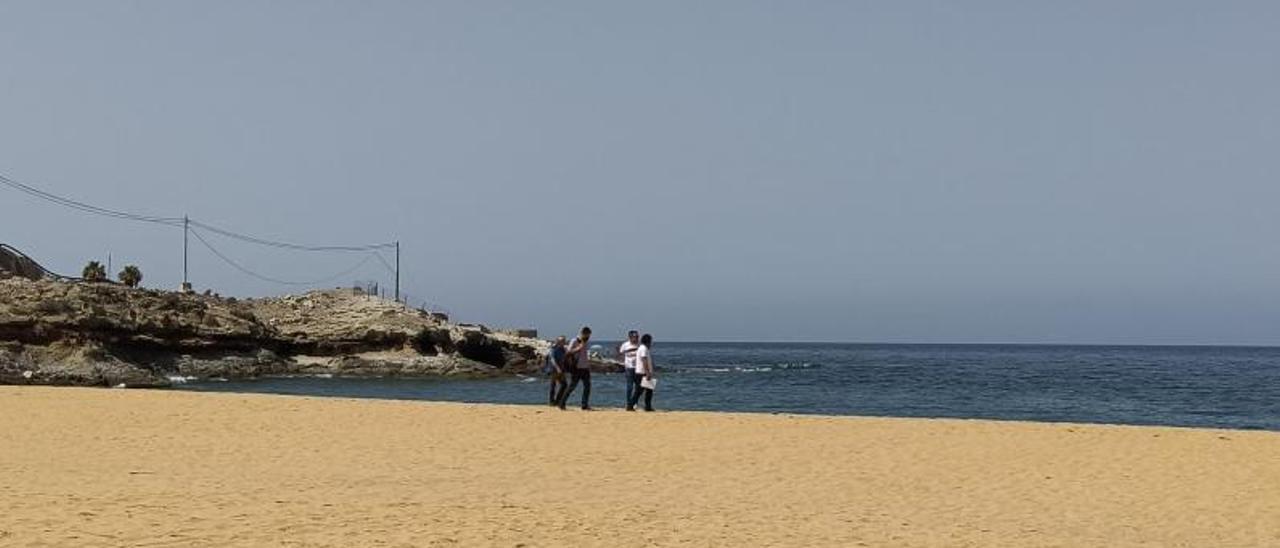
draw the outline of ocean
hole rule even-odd
[[[1127,346],[823,344],[756,343],[664,343],[653,346],[655,362],[662,370],[654,404],[658,409],[909,417],[936,417],[1280,430],[1280,347],[1153,347]],[[278,378],[227,382],[205,381],[179,385],[184,390],[269,393],[320,396],[546,405],[548,382],[539,376],[475,380],[379,378]],[[590,401],[595,408],[621,407],[625,395],[621,374],[595,374]],[[569,404],[578,404],[581,386]]]

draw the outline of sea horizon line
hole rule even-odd
[[[1012,346],[1039,347],[1145,348],[1208,348],[1273,349],[1280,348],[1280,344],[1212,343],[1109,343],[1087,342],[906,342],[807,340],[769,340],[691,339],[660,339],[659,344],[741,344],[770,345],[803,345],[886,346]],[[598,342],[621,342],[621,339],[598,339]]]

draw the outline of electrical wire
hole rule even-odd
[[[396,270],[378,251],[373,251],[374,255],[388,272],[392,274],[396,274]]]
[[[109,209],[88,204],[46,192],[14,180],[4,175],[0,175],[0,183],[25,193],[47,201],[75,209],[84,212],[122,219],[175,226],[181,225],[184,219],[173,217],[163,217],[143,215]]]
[[[247,242],[271,247],[304,251],[320,251],[355,252],[394,248],[396,243],[388,243],[357,245],[332,245],[312,246],[272,240],[246,235],[198,221],[179,217],[163,217],[143,215],[109,209],[81,202],[47,192],[22,183],[0,174],[0,183],[38,198],[81,211],[115,218],[175,226],[180,226],[185,222],[223,236]]]
[[[143,215],[96,206],[47,192],[0,174],[0,184],[4,185],[37,198],[79,211],[113,218],[178,227],[187,226],[191,234],[212,253],[226,263],[245,274],[264,281],[286,285],[316,285],[337,279],[358,270],[375,257],[393,275],[397,270],[377,251],[399,247],[397,243],[389,243],[358,245],[329,245],[311,246],[256,237],[236,232],[184,217],[166,217]],[[311,281],[296,281],[279,279],[257,273],[231,259],[214,247],[198,232],[190,227],[197,227],[207,232],[249,243],[280,249],[314,252],[367,252],[366,256],[352,268],[323,279]]]
[[[284,280],[263,275],[248,269],[220,252],[213,246],[196,230],[189,231],[203,246],[220,259],[237,270],[247,275],[260,280],[284,285],[301,286],[320,285],[344,277],[361,268],[373,258],[373,254],[367,255],[353,267],[328,277],[322,279],[307,281],[300,281]]]
[[[396,247],[395,243],[372,244],[352,246],[311,246],[264,239],[237,233],[197,221],[191,220],[189,224],[223,236],[247,242],[271,247],[303,251],[336,251],[347,252],[370,251],[380,249],[387,249]]]

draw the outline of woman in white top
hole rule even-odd
[[[652,400],[654,392],[654,375],[655,369],[651,355],[650,349],[652,342],[652,337],[649,333],[641,337],[639,346],[636,352],[636,364],[634,375],[635,390],[628,402],[627,411],[634,411],[642,393],[645,400],[645,411],[649,412],[653,411]]]

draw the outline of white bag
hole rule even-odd
[[[645,378],[641,380],[640,385],[643,388],[650,389],[652,390],[656,388],[658,382],[658,378]]]

